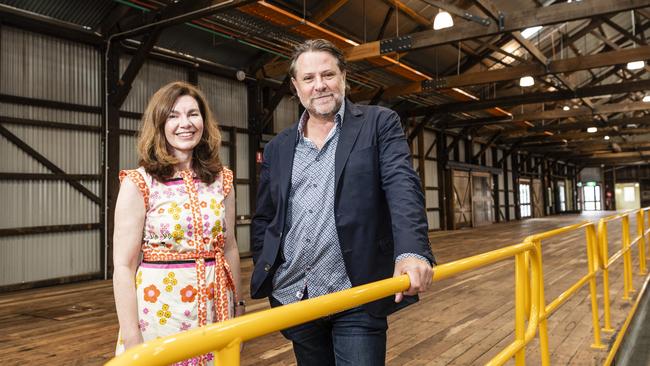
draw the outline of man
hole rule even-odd
[[[417,300],[417,293],[424,291],[431,282],[433,257],[429,248],[423,196],[418,176],[411,167],[409,150],[397,114],[383,107],[356,105],[345,99],[346,83],[345,61],[340,50],[326,40],[310,40],[296,47],[289,70],[293,89],[306,109],[298,123],[278,134],[265,148],[258,190],[257,206],[251,227],[252,248],[255,265],[251,281],[252,298],[268,297],[273,307],[315,297],[394,276],[409,274],[410,288],[403,293],[285,330],[282,334],[293,342],[295,355],[299,365],[383,365],[385,361],[387,315]]]

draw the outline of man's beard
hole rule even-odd
[[[324,106],[320,106],[316,107],[313,102],[313,99],[309,108],[306,108],[310,114],[320,118],[327,119],[333,118],[341,107],[343,100],[342,96],[338,98],[334,95],[331,96],[334,98],[334,105],[331,109],[323,110]]]

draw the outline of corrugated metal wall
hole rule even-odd
[[[4,26],[0,30],[0,92],[9,95],[99,107],[101,98],[101,53],[92,47]],[[0,286],[61,277],[98,273],[101,269],[100,260],[101,241],[99,230],[0,237]],[[0,182],[0,201],[4,204],[0,215],[0,228],[6,228],[95,223],[99,223],[100,207],[62,180],[5,180]],[[2,124],[7,129],[68,174],[101,174],[100,134],[96,132],[67,130],[53,128]],[[0,105],[0,116],[100,127],[100,114],[76,112],[4,103]],[[0,136],[0,171],[10,173],[50,173],[49,170],[4,138]],[[101,196],[101,181],[79,181],[94,194]]]
[[[245,84],[238,81],[226,79],[216,76],[204,73],[199,73],[198,78],[198,85],[205,94],[212,110],[216,114],[217,121],[220,126],[227,126],[236,127],[244,129],[248,128],[248,113],[247,92]]]
[[[278,105],[275,110],[273,114],[274,130],[275,133],[278,133],[285,129],[289,127],[297,121],[299,117],[299,101],[294,97],[284,97]]]

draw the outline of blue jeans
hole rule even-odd
[[[341,366],[345,365],[364,366],[385,366],[387,321],[386,317],[378,318],[368,314],[361,306],[283,330],[282,334],[293,343],[294,352],[298,366],[322,366],[331,365]],[[271,296],[270,300],[273,307],[282,305]]]

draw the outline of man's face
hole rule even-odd
[[[315,52],[306,52],[300,55],[296,61],[295,76],[292,81],[302,105],[305,107],[311,116],[323,118],[330,118],[334,116],[341,106],[345,94],[345,73],[339,69],[336,58],[328,52],[319,51]]]

